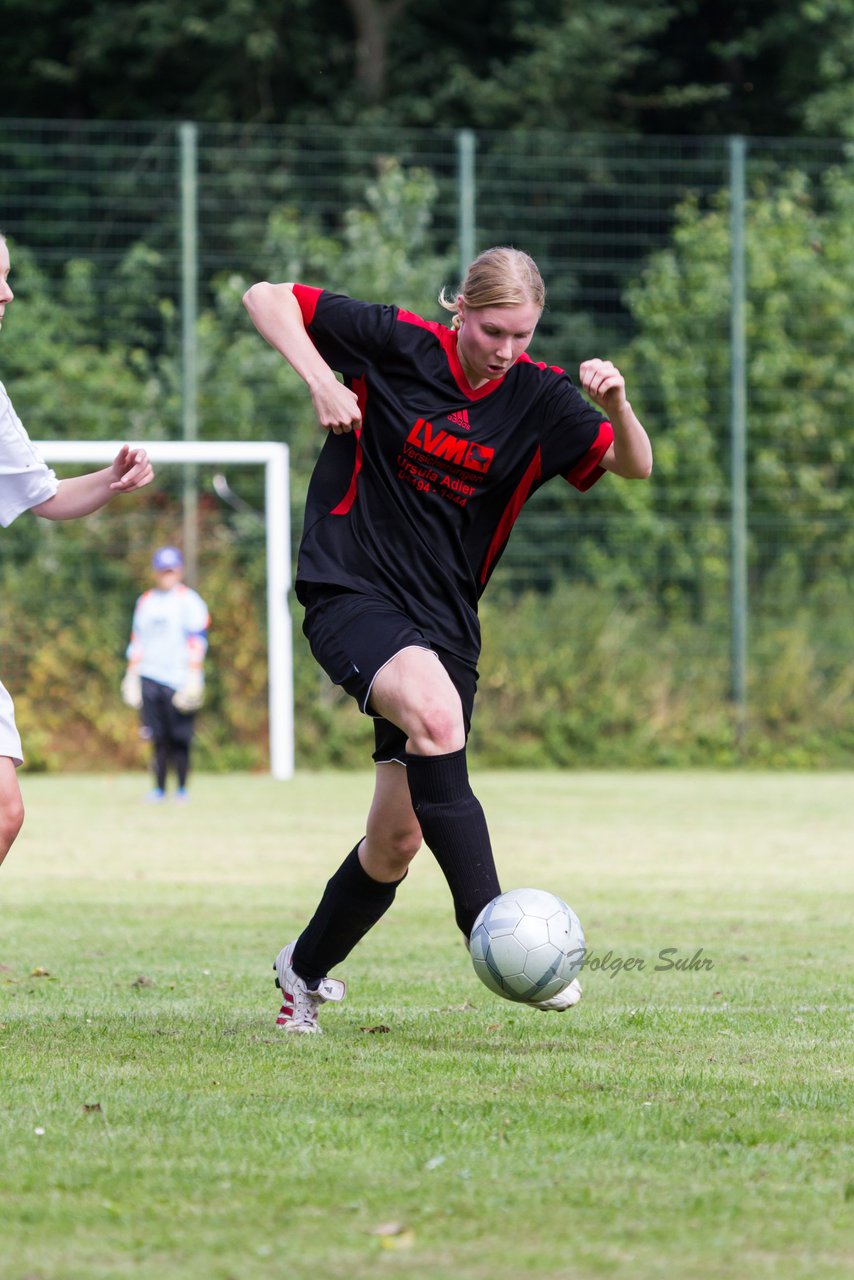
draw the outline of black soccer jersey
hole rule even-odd
[[[393,306],[369,304],[304,285],[293,286],[309,334],[325,360],[356,393],[362,414],[361,429],[344,435],[328,434],[309,485],[297,570],[296,594],[304,602],[304,583],[330,584],[383,597],[401,608],[423,630],[430,642],[474,663],[481,647],[476,606],[526,500],[547,480],[560,475],[583,491],[603,475],[600,463],[614,436],[610,424],[585,400],[564,371],[521,356],[502,378],[472,389],[459,362],[456,331]]]

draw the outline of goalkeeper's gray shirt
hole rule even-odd
[[[133,617],[131,639],[125,656],[137,667],[139,675],[177,690],[185,684],[192,667],[201,667],[207,648],[207,633],[210,623],[207,605],[197,592],[183,584],[177,584],[168,590],[154,588],[143,593],[136,602]]]

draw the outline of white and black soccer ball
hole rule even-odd
[[[564,901],[547,891],[530,888],[519,888],[500,894],[481,911],[473,927],[469,947],[475,971],[480,979],[493,993],[516,1002],[527,1003],[549,999],[569,984],[582,968],[585,951],[584,932],[577,915]]]

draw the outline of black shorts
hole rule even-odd
[[[141,683],[142,687],[142,721],[148,730],[153,741],[188,746],[192,741],[194,729],[194,714],[182,713],[175,708],[172,701],[174,689],[143,676]]]
[[[460,697],[466,734],[470,728],[478,677],[475,666],[429,642],[417,625],[405,614],[384,600],[341,588],[303,583],[303,592],[306,602],[303,629],[314,657],[333,683],[340,686],[355,699],[363,713],[371,716],[370,695],[375,676],[402,649],[415,646],[434,652],[447,671]],[[374,761],[378,763],[404,762],[406,735],[404,731],[384,718],[373,716],[375,733]]]

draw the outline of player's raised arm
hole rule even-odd
[[[602,458],[601,467],[624,478],[645,480],[651,474],[653,462],[652,448],[647,433],[635,414],[627,398],[623,375],[610,361],[592,359],[580,364],[580,385],[588,398],[606,413],[614,429],[614,441]]]
[[[81,476],[60,480],[55,496],[31,508],[35,514],[44,518],[58,521],[74,519],[88,515],[101,508],[119,493],[133,492],[148,485],[155,475],[146,450],[123,445],[110,467]]]
[[[319,353],[306,330],[301,310],[291,283],[275,284],[259,282],[249,288],[243,298],[243,302],[258,332],[294,369],[308,386],[319,425],[335,434],[342,434],[361,424],[361,415],[355,394],[337,379],[334,372]]]

